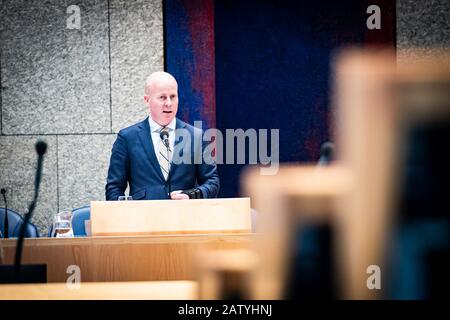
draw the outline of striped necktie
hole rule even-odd
[[[170,172],[170,163],[172,156],[172,151],[164,145],[163,139],[159,139],[158,148],[158,159],[161,170],[165,179],[166,180],[167,180],[169,172]],[[170,132],[168,128],[162,128],[160,132],[165,131],[170,135]]]

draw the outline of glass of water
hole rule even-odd
[[[73,233],[72,224],[72,212],[70,211],[64,211],[60,212],[54,216],[53,225],[53,236],[57,238],[69,238],[74,237]]]
[[[133,196],[119,196],[118,199],[118,201],[128,201],[133,200],[132,197]]]

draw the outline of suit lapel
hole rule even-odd
[[[148,120],[148,116],[144,121],[142,121],[139,127],[140,128],[139,133],[139,137],[144,149],[144,150],[148,157],[151,164],[159,175],[162,180],[165,181],[164,177],[161,171],[158,160],[156,156],[155,150],[151,136],[150,132],[150,128]]]

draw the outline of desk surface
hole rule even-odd
[[[82,300],[184,300],[190,300],[197,299],[198,284],[193,281],[143,281],[141,282],[118,282],[82,283],[78,289],[70,289],[65,283],[35,284],[0,285],[0,300]]]
[[[196,276],[194,270],[195,260],[199,251],[206,249],[224,250],[231,249],[245,249],[251,246],[253,234],[198,234],[194,235],[178,235],[118,236],[78,238],[45,238],[25,239],[22,263],[47,263],[47,282],[65,282],[68,277],[67,268],[71,265],[80,266],[82,282],[117,281],[156,281],[179,280],[195,280]],[[0,244],[4,252],[4,263],[12,265],[17,239],[1,239]]]

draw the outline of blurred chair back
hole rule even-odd
[[[8,236],[12,238],[17,238],[19,235],[20,229],[22,225],[23,221],[23,217],[18,213],[8,208],[8,222],[9,226],[8,231]],[[28,223],[26,228],[25,237],[31,238],[32,237],[40,237],[36,226],[32,223]],[[5,210],[4,208],[0,208],[0,229],[3,235],[4,226]]]
[[[72,213],[72,225],[74,236],[79,236],[77,237],[83,236],[87,236],[86,230],[85,227],[85,221],[90,219],[90,206],[88,205],[73,210]]]

